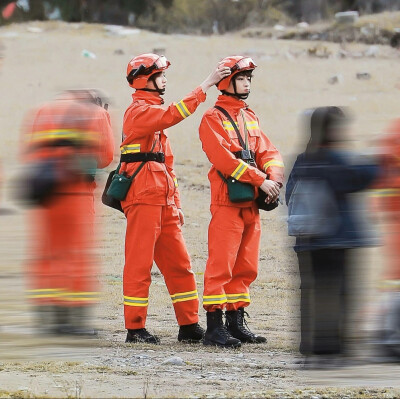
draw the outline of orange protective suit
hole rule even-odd
[[[220,95],[216,104],[226,110],[237,124],[243,138],[245,129],[248,133],[249,149],[255,153],[256,168],[237,158],[233,153],[242,150],[236,133],[231,123],[218,109],[212,107],[204,114],[199,130],[200,138],[205,152],[212,165],[208,175],[211,186],[211,208],[212,218],[209,226],[208,239],[209,255],[205,272],[203,306],[208,312],[217,309],[235,310],[248,306],[250,302],[249,287],[257,275],[260,237],[260,222],[258,209],[254,201],[239,203],[233,203],[229,200],[227,186],[217,172],[219,171],[226,176],[231,176],[240,181],[254,185],[257,189],[268,178],[282,184],[283,180],[283,163],[280,154],[260,129],[258,119],[252,110],[243,101],[227,95]]]
[[[385,218],[386,240],[386,266],[383,273],[383,289],[391,289],[400,290],[400,118],[392,123],[387,134],[382,141],[382,152],[381,163],[382,171],[374,195],[375,206],[384,212],[389,216]]]
[[[198,323],[198,296],[195,279],[191,268],[190,259],[183,239],[178,211],[180,204],[177,180],[173,167],[173,155],[165,129],[180,122],[191,114],[206,97],[200,87],[189,94],[180,102],[171,104],[168,108],[162,106],[163,100],[157,93],[138,90],[132,95],[133,101],[125,113],[123,127],[123,141],[121,145],[121,154],[145,152],[163,152],[165,156],[165,164],[153,161],[147,162],[136,176],[125,199],[121,204],[127,218],[127,225],[125,246],[124,289],[124,303],[125,323],[126,329],[137,329],[145,327],[147,313],[149,288],[151,281],[151,270],[154,259],[164,277],[174,308],[179,326]],[[120,172],[126,172],[130,177],[139,166],[140,162],[121,164]]]
[[[78,98],[70,93],[66,93],[58,99],[45,104],[32,113],[25,126],[23,161],[33,164],[49,159],[55,159],[60,170],[67,171],[52,196],[45,205],[31,210],[32,240],[32,260],[28,266],[29,282],[29,297],[38,305],[87,306],[98,300],[98,285],[97,278],[99,271],[98,263],[93,257],[94,231],[94,198],[93,194],[96,184],[78,164],[78,160],[89,160],[98,168],[102,168],[110,164],[113,158],[114,142],[109,115],[105,110],[87,99]]]

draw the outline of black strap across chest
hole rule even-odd
[[[239,142],[243,149],[246,149],[246,146],[244,141],[236,124],[233,120],[229,113],[223,108],[217,105],[215,105],[214,108],[215,108],[222,112],[228,119],[231,123],[238,137]]]

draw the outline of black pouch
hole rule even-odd
[[[112,197],[107,194],[109,188],[112,182],[114,176],[117,170],[113,170],[109,175],[104,189],[102,195],[102,203],[107,206],[108,206],[121,212],[123,212],[120,201]]]
[[[270,203],[266,203],[265,200],[267,199],[267,195],[263,190],[259,189],[258,196],[256,199],[256,204],[260,210],[271,211],[278,207],[279,203],[279,199],[278,199],[274,202]]]
[[[56,159],[47,159],[31,165],[30,166],[19,179],[18,187],[14,195],[26,206],[45,206],[53,197],[60,183],[62,174],[59,169]]]

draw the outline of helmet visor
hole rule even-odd
[[[232,72],[235,71],[246,69],[253,69],[257,66],[254,61],[249,56],[238,61],[232,68]]]
[[[158,69],[166,69],[170,64],[166,57],[162,55],[156,60],[154,64],[157,70]]]

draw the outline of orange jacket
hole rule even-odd
[[[259,127],[259,122],[254,112],[249,108],[245,102],[230,96],[220,95],[215,105],[223,107],[237,124],[244,140],[245,127],[241,111],[242,110],[246,123],[248,134],[248,146],[255,154],[256,168],[235,157],[234,152],[242,150],[235,130],[225,115],[215,108],[209,109],[204,115],[199,128],[200,138],[205,152],[212,165],[208,175],[211,186],[211,204],[245,207],[251,206],[251,202],[238,203],[234,204],[229,201],[226,184],[216,172],[219,171],[226,176],[232,176],[241,182],[248,183],[258,187],[268,178],[282,184],[283,180],[283,163],[282,158],[278,151],[272,144]]]
[[[177,181],[174,169],[174,157],[169,142],[167,133],[165,129],[178,123],[193,113],[201,102],[205,101],[206,95],[199,86],[177,103],[173,103],[167,108],[162,106],[164,100],[156,93],[139,90],[132,94],[133,102],[125,112],[123,124],[123,141],[121,145],[121,154],[145,152],[150,152],[155,141],[153,152],[163,152],[165,156],[165,163],[147,162],[135,178],[126,198],[122,203],[123,207],[135,203],[159,205],[169,205],[176,204],[177,208],[181,208]],[[141,163],[122,163],[120,172],[126,172],[130,177]]]
[[[26,121],[23,134],[23,162],[35,162],[39,160],[50,158],[56,158],[63,162],[71,162],[71,160],[78,160],[84,156],[88,156],[96,161],[97,168],[103,168],[112,163],[114,147],[114,139],[108,112],[103,108],[93,103],[64,97],[45,104],[33,111]],[[79,191],[83,188],[95,189],[95,183],[78,187],[74,184],[63,187],[62,191]]]

